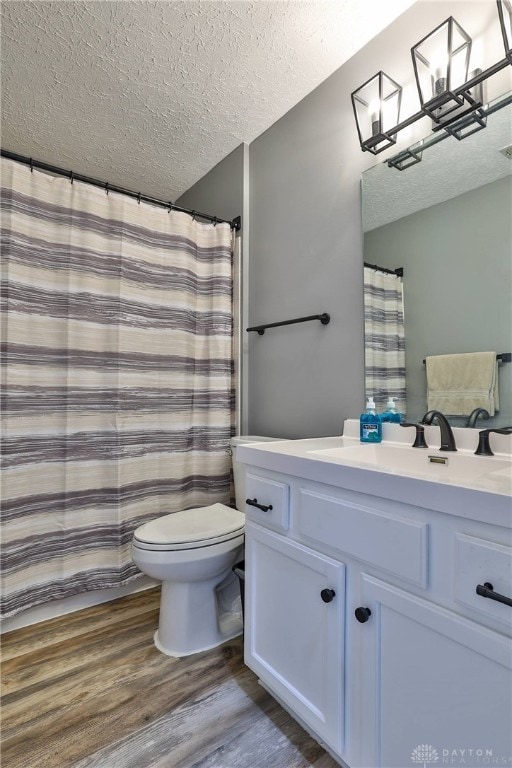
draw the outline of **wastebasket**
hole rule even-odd
[[[244,592],[245,588],[244,584],[245,580],[245,560],[243,560],[238,563],[234,565],[232,569],[235,574],[239,579],[240,585],[240,589],[242,612],[242,618],[244,618]]]

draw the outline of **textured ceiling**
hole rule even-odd
[[[2,1],[2,148],[158,197],[174,200],[242,142],[251,142],[346,61],[411,4],[413,0],[223,0],[138,1],[80,0],[76,2]]]
[[[451,137],[425,150],[421,162],[403,171],[388,167],[385,161],[363,173],[363,230],[368,231],[391,222],[512,174],[512,162],[499,151],[512,144],[512,106],[509,105],[488,117],[487,127],[460,141]]]

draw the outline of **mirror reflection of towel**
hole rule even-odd
[[[476,407],[486,408],[492,417],[499,408],[498,371],[497,352],[484,352],[431,356],[426,358],[427,392],[427,410],[438,410],[447,415],[468,416]]]

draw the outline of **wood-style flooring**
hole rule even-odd
[[[152,589],[6,634],[2,639],[2,767],[7,768],[303,768],[336,768],[336,764],[258,684],[256,676],[244,666],[241,637],[228,642],[216,649],[176,660],[159,653],[152,643],[158,619],[159,589]]]

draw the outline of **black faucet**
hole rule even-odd
[[[484,408],[479,407],[474,409],[471,413],[467,421],[466,428],[475,428],[476,422],[479,417],[486,420],[490,418],[489,412]]]
[[[494,454],[490,447],[489,440],[489,436],[491,433],[506,434],[512,434],[512,426],[509,427],[492,429],[492,427],[479,432],[479,441],[477,449],[475,452],[476,455],[485,456],[493,456]]]
[[[445,451],[455,451],[457,450],[453,433],[450,425],[446,417],[440,412],[436,410],[432,410],[427,412],[421,420],[420,423],[426,425],[431,425],[435,418],[440,428],[440,439],[441,441],[440,450]]]

